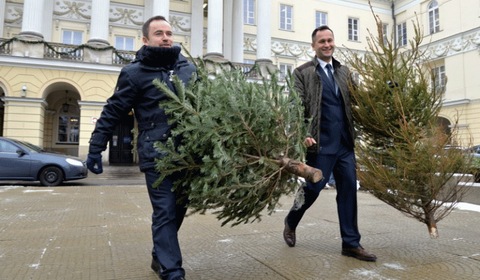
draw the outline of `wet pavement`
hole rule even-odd
[[[438,224],[440,238],[430,239],[426,226],[392,208],[364,191],[358,192],[359,214],[359,224],[362,235],[362,246],[378,256],[378,261],[373,263],[342,256],[334,188],[323,191],[318,199],[306,214],[297,229],[297,245],[293,248],[287,247],[282,238],[283,220],[292,203],[293,197],[283,197],[275,213],[263,217],[262,221],[233,227],[221,225],[212,213],[187,216],[179,233],[187,279],[263,279],[267,280],[290,279],[480,279],[480,213],[466,210],[455,210]],[[88,181],[82,180],[57,187],[41,187],[30,184],[0,184],[0,279],[158,279],[149,267],[151,246],[150,218],[151,208],[142,175],[136,167],[107,167],[104,174],[99,176],[90,174]]]

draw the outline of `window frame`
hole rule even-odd
[[[62,112],[61,108],[57,118],[57,123],[56,144],[79,144],[80,121],[80,117],[76,114],[70,112]],[[61,121],[62,118],[66,118],[67,123]],[[76,119],[75,124],[72,124],[72,118]],[[61,133],[62,130],[61,127],[65,127],[65,132]],[[65,140],[60,137],[61,135],[65,135]]]
[[[439,9],[438,2],[434,0],[429,3],[428,8],[428,19],[430,35],[435,33],[440,32],[440,28]]]
[[[431,69],[432,73],[432,82],[431,87],[437,89],[435,93],[444,94],[446,90],[446,69],[444,63],[440,65],[436,66]]]
[[[278,64],[279,74],[279,78],[283,80],[290,74],[293,73],[294,67],[294,65],[293,64],[285,63],[280,63]]]
[[[280,18],[279,16],[280,23],[279,27],[281,30],[288,31],[293,31],[293,6],[284,4],[280,4]],[[285,10],[284,12],[281,10]]]
[[[357,18],[349,17],[348,20],[348,40],[351,41],[359,42],[359,19]]]
[[[382,31],[383,43],[386,44],[388,43],[389,36],[388,32],[389,28],[389,24],[387,23],[383,23],[382,27]]]
[[[72,45],[81,45],[83,41],[83,36],[84,32],[79,30],[67,29],[62,29],[62,42],[63,44]],[[80,35],[80,40],[77,39],[75,35]],[[72,33],[67,36],[66,36],[68,32],[70,32]],[[69,39],[67,43],[66,37],[69,37]]]
[[[255,0],[243,0],[243,20],[244,24],[251,25],[255,25],[256,23],[256,4]]]
[[[114,44],[115,49],[119,50],[130,51],[134,51],[135,49],[135,38],[130,36],[116,35],[114,37],[115,46]],[[131,49],[126,48],[126,40],[130,40],[132,41],[128,43],[131,43]],[[117,43],[118,38],[119,39],[122,39],[122,42],[123,46],[119,47]]]
[[[402,23],[397,24],[396,28],[397,38],[397,46],[402,47],[402,46],[406,46],[408,44],[407,35],[407,29],[406,22],[402,22]]]
[[[328,12],[318,11],[319,10],[315,11],[315,22],[316,24],[315,28],[320,26],[327,25],[328,25]]]

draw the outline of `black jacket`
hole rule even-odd
[[[165,140],[170,136],[170,127],[167,123],[167,117],[163,109],[159,107],[160,102],[168,97],[161,92],[151,83],[157,78],[165,82],[175,92],[171,79],[171,75],[177,75],[186,85],[197,69],[181,55],[179,47],[166,48],[143,46],[137,53],[134,61],[122,69],[118,78],[114,93],[107,101],[90,139],[89,153],[99,153],[104,151],[115,127],[119,123],[120,119],[133,109],[136,120],[138,124],[139,133],[137,141],[137,147],[139,158],[139,166],[142,171],[154,168],[156,158],[160,156],[154,147],[154,142]]]

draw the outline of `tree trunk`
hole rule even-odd
[[[314,168],[310,166],[299,161],[287,158],[281,158],[279,161],[280,166],[284,167],[288,172],[299,176],[304,178],[309,181],[315,183],[321,180],[323,177],[322,171],[316,168]]]
[[[436,222],[432,219],[428,219],[427,217],[426,225],[427,225],[430,236],[433,239],[437,239],[439,236],[437,227]]]

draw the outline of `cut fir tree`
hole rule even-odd
[[[442,88],[438,86],[437,79],[430,70],[434,64],[422,48],[423,37],[419,21],[413,22],[413,35],[409,45],[399,48],[393,39],[385,36],[384,25],[372,10],[377,24],[376,36],[371,33],[367,39],[369,48],[365,54],[350,52],[348,63],[361,79],[358,88],[351,89],[354,102],[353,114],[356,122],[360,140],[357,146],[357,163],[361,167],[358,176],[362,187],[384,202],[408,216],[425,224],[431,237],[439,238],[437,224],[451,212],[468,189],[457,186],[458,182],[467,180],[471,159],[465,151],[457,149],[446,149],[447,145],[462,143],[457,136],[458,128],[456,124],[447,131],[441,128],[438,124],[443,95]]]
[[[176,92],[172,92],[167,86],[158,80],[154,81],[155,86],[168,96],[168,100],[162,101],[160,105],[169,116],[170,121],[173,125],[170,138],[165,142],[157,142],[156,147],[164,155],[156,162],[156,168],[160,175],[157,185],[168,176],[175,176],[174,190],[182,193],[181,197],[189,199],[189,207],[192,213],[204,213],[208,210],[212,210],[219,220],[223,220],[222,226],[230,222],[232,226],[261,219],[262,210],[267,209],[269,214],[273,212],[281,196],[293,193],[298,188],[301,177],[311,181],[318,181],[323,178],[321,171],[304,164],[305,150],[303,143],[307,130],[300,98],[290,85],[290,78],[284,84],[280,83],[275,75],[259,82],[252,82],[239,70],[215,64],[216,74],[210,74],[204,61],[199,61],[197,68],[198,77],[195,81],[185,86],[174,76],[172,80]]]

